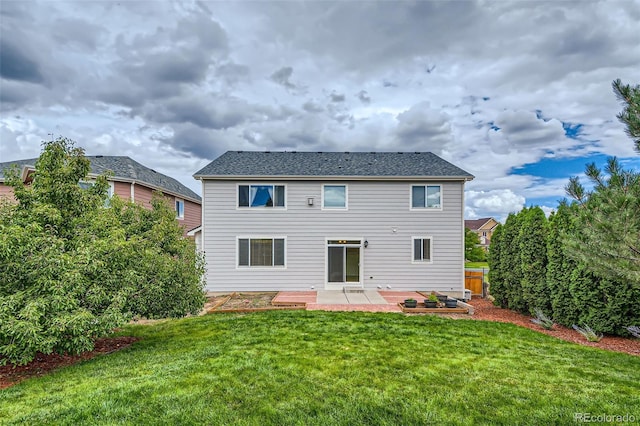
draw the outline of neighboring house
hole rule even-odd
[[[81,182],[81,185],[91,185],[91,181],[104,172],[110,170],[112,175],[109,179],[109,196],[116,194],[123,199],[150,206],[153,190],[159,190],[168,198],[170,203],[176,210],[176,218],[186,231],[200,225],[201,221],[201,200],[200,196],[176,180],[146,167],[126,156],[87,156],[91,164],[90,172],[86,182]],[[13,192],[11,187],[5,185],[5,172],[14,164],[18,166],[22,180],[26,185],[31,183],[37,158],[0,163],[0,196],[12,196]]]
[[[483,249],[488,250],[493,232],[499,223],[494,218],[488,217],[490,218],[484,218],[472,220],[464,220],[465,227],[477,234],[480,240],[480,245]]]
[[[199,232],[207,263],[206,288],[211,291],[253,291],[342,289],[346,286],[400,290],[435,290],[462,296],[464,289],[464,229],[463,224],[464,184],[474,176],[431,153],[245,152],[227,152],[196,173],[194,177],[202,181],[203,195],[203,225]]]
[[[202,250],[202,226],[200,225],[188,231],[187,231],[186,235],[194,238],[196,249],[199,252],[203,251]]]

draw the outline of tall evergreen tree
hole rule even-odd
[[[505,289],[505,280],[503,266],[503,258],[502,253],[504,249],[505,241],[503,237],[504,227],[501,223],[495,229],[490,244],[488,257],[489,267],[489,292],[495,299],[495,303],[497,306],[506,307],[507,305]]]
[[[523,237],[520,232],[522,225],[522,219],[527,211],[527,207],[517,214],[510,214],[506,221],[503,236],[505,243],[502,253],[503,263],[503,272],[505,280],[505,293],[508,307],[517,311],[527,313],[529,312],[528,305],[524,297],[522,287],[522,279],[523,277],[520,256],[520,242]]]
[[[549,229],[547,241],[547,269],[546,278],[551,300],[551,317],[557,322],[566,326],[570,326],[579,322],[579,315],[580,309],[571,290],[571,282],[572,274],[577,268],[577,262],[566,255],[565,248],[563,242],[567,233],[573,232],[571,207],[566,201],[562,201],[555,212],[549,217]]]
[[[550,297],[546,283],[546,277],[547,255],[546,250],[547,228],[547,219],[541,208],[536,206],[525,210],[521,214],[521,226],[518,239],[520,265],[522,276],[521,284],[523,297],[530,310],[539,309],[547,313],[551,312],[551,304]]]
[[[626,126],[626,132],[634,142],[636,151],[640,152],[640,85],[633,86],[622,84],[621,80],[617,79],[612,84],[613,89],[617,97],[625,106],[622,112],[617,115],[618,119]]]
[[[609,159],[605,168],[606,176],[593,163],[587,166],[585,173],[594,186],[593,192],[587,192],[576,177],[571,178],[566,188],[568,194],[577,202],[576,215],[576,226],[579,232],[571,233],[566,242],[570,254],[597,275],[627,280],[640,289],[640,173],[623,169],[616,157]]]

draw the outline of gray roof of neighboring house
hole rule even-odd
[[[194,174],[194,178],[245,176],[246,177],[313,177],[317,176],[356,177],[421,177],[473,179],[474,176],[430,152],[289,152],[228,151]]]
[[[177,195],[194,200],[201,201],[201,197],[193,191],[173,178],[157,172],[141,164],[126,156],[87,156],[86,158],[90,160],[92,174],[99,175],[108,170],[112,170],[113,174],[111,179],[116,180],[122,179],[128,181],[133,181]],[[18,160],[4,163],[0,163],[0,180],[4,180],[4,171],[14,164],[21,168],[25,166],[34,166],[37,158],[32,159]]]

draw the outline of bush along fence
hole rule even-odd
[[[499,225],[493,235],[489,252],[489,271],[490,291],[497,305],[529,315],[538,310],[551,318],[557,323],[569,327],[575,324],[587,325],[598,332],[626,336],[630,335],[627,326],[640,325],[640,287],[638,283],[622,277],[613,271],[609,274],[598,274],[589,269],[586,263],[571,256],[566,241],[582,230],[575,219],[574,210],[579,207],[562,202],[548,220],[539,207],[526,208],[516,214],[510,214],[504,225]]]

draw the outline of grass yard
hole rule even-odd
[[[631,415],[640,420],[640,358],[572,344],[510,324],[395,314],[354,313],[310,311],[271,311],[244,315],[222,314],[163,322],[152,325],[127,326],[120,334],[143,338],[130,348],[75,365],[0,391],[0,424],[156,424],[327,425],[518,424],[545,425],[574,423],[574,412],[595,415]]]
[[[488,262],[466,262],[465,264],[465,268],[478,268],[476,269],[484,268],[488,269],[489,267]]]

